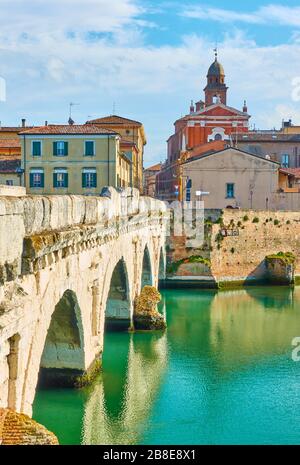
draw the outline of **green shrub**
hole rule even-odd
[[[245,222],[249,220],[249,219],[248,215],[244,215],[243,220]]]
[[[284,264],[289,265],[287,264],[292,264],[294,263],[296,258],[294,254],[291,252],[279,252],[276,254],[271,254],[265,257],[266,260],[268,261],[279,260]]]
[[[236,251],[235,250],[233,246],[230,250],[230,251],[232,254]]]
[[[254,217],[252,221],[252,223],[259,223],[259,218],[258,217]]]
[[[210,268],[211,264],[210,260],[199,255],[193,255],[188,257],[187,257],[171,263],[167,265],[167,273],[171,274],[175,274],[178,270],[179,266],[185,263],[201,263]]]
[[[279,220],[277,219],[275,219],[273,223],[275,224],[273,225],[278,225],[279,224]]]

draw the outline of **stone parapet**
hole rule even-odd
[[[21,274],[34,271],[34,260],[64,249],[64,254],[78,252],[78,248],[89,248],[123,233],[131,228],[145,227],[148,222],[152,224],[155,220],[159,221],[166,214],[167,208],[163,202],[152,198],[140,197],[138,190],[130,188],[120,192],[113,188],[106,188],[104,196],[99,197],[70,195],[56,196],[29,196],[17,198],[0,197],[0,283],[12,280]],[[50,260],[55,261],[55,256],[51,256]],[[40,262],[37,268],[41,268],[43,264]]]

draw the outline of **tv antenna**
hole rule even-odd
[[[72,107],[75,106],[81,105],[78,103],[70,102],[69,107],[69,118],[72,119]]]

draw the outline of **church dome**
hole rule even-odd
[[[225,76],[224,69],[222,65],[222,64],[217,61],[217,58],[215,58],[215,60],[211,65],[209,68],[207,77],[208,76]]]

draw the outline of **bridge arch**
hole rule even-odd
[[[79,374],[85,371],[86,367],[86,338],[84,332],[85,325],[82,320],[83,314],[77,295],[75,291],[68,288],[63,292],[58,294],[54,300],[55,304],[51,305],[51,299],[45,298],[40,310],[42,318],[38,319],[32,333],[32,337],[26,366],[23,381],[23,386],[21,404],[21,411],[26,412],[30,414],[35,394],[39,379],[44,383],[55,384],[60,383],[64,384],[70,374]]]
[[[109,289],[105,306],[105,317],[106,323],[113,322],[121,322],[129,327],[131,318],[131,305],[130,292],[127,268],[124,260],[122,257],[117,263],[114,268],[111,276]]]
[[[166,271],[166,256],[165,251],[163,247],[161,247],[159,252],[158,271],[158,280],[162,280],[165,279]]]
[[[154,283],[153,270],[153,266],[151,262],[151,258],[149,250],[147,243],[144,248],[143,256],[142,261],[141,282],[141,289],[146,285],[154,286]]]
[[[52,315],[45,342],[40,364],[40,378],[45,378],[46,383],[56,384],[58,378],[62,376],[64,370],[84,370],[85,364],[83,327],[81,317],[81,312],[75,292],[69,289],[64,292],[64,294],[56,305]]]

